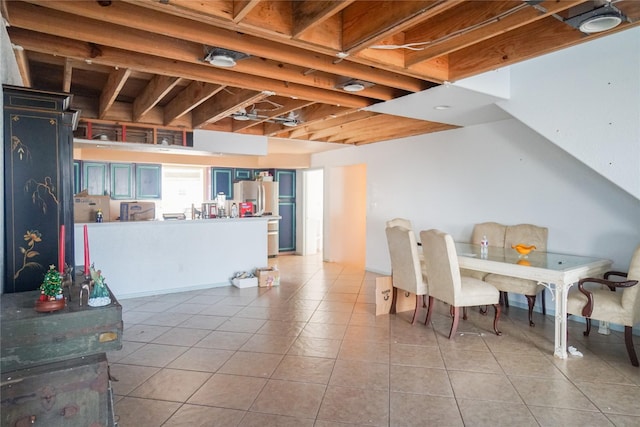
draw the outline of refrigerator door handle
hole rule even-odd
[[[259,216],[263,214],[264,212],[264,207],[265,201],[264,192],[265,192],[263,183],[258,181],[257,186],[257,210],[256,215]]]

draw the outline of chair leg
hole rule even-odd
[[[453,319],[451,328],[449,336],[449,340],[453,338],[457,330],[458,324],[459,323],[460,311],[459,307],[453,307]]]
[[[509,306],[508,293],[503,291],[501,291],[500,294],[500,300],[503,305],[508,308]]]
[[[467,307],[463,307],[463,320],[467,320],[468,319],[467,314]]]
[[[631,362],[633,366],[638,367],[639,365],[638,359],[634,348],[632,336],[632,326],[625,326],[625,343]]]
[[[530,327],[534,327],[535,325],[532,319],[533,310],[535,305],[536,297],[535,295],[525,295],[527,299],[528,303],[528,311],[529,323]]]
[[[589,336],[591,328],[591,319],[587,317],[586,319],[585,317],[586,325],[586,329],[583,333],[584,336]]]
[[[434,298],[431,296],[428,297],[428,302],[427,315],[425,321],[425,325],[428,325],[430,322],[430,320],[432,313]]]
[[[541,293],[542,313],[544,315],[546,315],[546,304],[545,289],[543,289]]]
[[[479,312],[481,315],[485,315],[487,314],[487,310],[488,310],[487,306],[485,304],[484,309],[481,305],[479,308]]]
[[[396,314],[397,293],[397,288],[394,286],[392,286],[392,300],[390,309],[389,313],[392,314]]]
[[[498,322],[500,317],[501,311],[501,309],[500,304],[494,304],[495,313],[494,318],[493,326],[495,334],[499,336],[503,335],[502,334],[500,330],[499,332],[498,326]]]
[[[411,323],[412,325],[416,323],[415,322],[418,310],[420,299],[421,301],[421,296],[417,295],[416,296],[416,301],[413,316]]]

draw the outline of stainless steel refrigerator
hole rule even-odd
[[[268,256],[277,256],[279,251],[279,210],[278,206],[279,192],[278,182],[268,181],[240,181],[234,184],[233,200],[247,202],[252,202],[255,208],[254,215],[259,216],[273,215],[275,218],[268,221]]]

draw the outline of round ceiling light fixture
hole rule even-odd
[[[595,16],[585,20],[579,26],[580,31],[589,34],[607,31],[616,27],[622,22],[622,18],[617,14],[611,13],[613,14],[607,14]]]
[[[352,83],[348,83],[343,86],[343,90],[349,92],[358,92],[364,90],[365,86],[361,83],[357,82],[350,82]]]
[[[236,64],[235,60],[230,56],[226,55],[214,55],[209,61],[211,65],[213,65],[219,67],[230,68],[235,66]]]
[[[451,108],[451,106],[447,105],[439,105],[432,107],[436,110],[447,110]]]

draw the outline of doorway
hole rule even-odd
[[[303,194],[305,195],[303,209],[303,231],[302,248],[302,255],[308,255],[321,254],[323,250],[323,218],[324,202],[323,198],[324,190],[324,173],[322,169],[311,169],[303,172]]]

